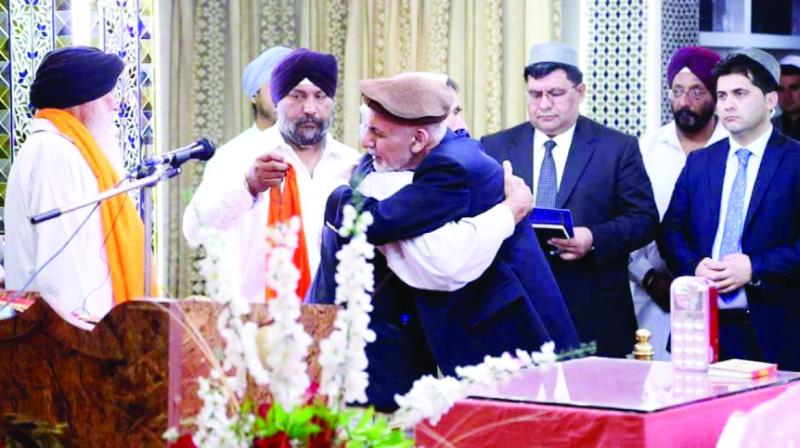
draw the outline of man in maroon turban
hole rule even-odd
[[[716,98],[716,78],[711,71],[720,60],[720,56],[707,48],[689,46],[680,49],[674,54],[667,68],[670,106],[675,120],[646,134],[640,141],[644,164],[652,183],[657,207],[662,218],[667,208],[675,183],[690,153],[727,137],[727,132],[715,116]],[[670,324],[669,315],[669,287],[672,280],[654,242],[630,255],[629,276],[633,283],[633,298],[639,326],[650,329],[657,359],[669,359],[666,347]]]

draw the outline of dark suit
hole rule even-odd
[[[387,268],[385,258],[376,252],[375,262],[375,288],[371,326],[378,336],[376,341],[368,346],[370,385],[367,391],[370,402],[380,409],[388,410],[396,407],[392,395],[405,393],[421,374],[435,374],[437,365],[446,374],[453,375],[456,366],[480,363],[485,355],[496,355],[517,349],[538,350],[542,343],[553,339],[559,349],[574,347],[578,340],[561,294],[530,226],[521,223],[502,246],[490,267],[476,280],[453,292],[430,291],[411,288],[402,282]],[[373,214],[374,222],[367,231],[369,242],[378,245],[422,235],[460,218],[478,215],[504,199],[503,175],[501,167],[485,154],[477,141],[449,131],[443,141],[427,155],[415,171],[413,182],[381,202],[368,197],[363,200],[363,209]],[[322,260],[307,300],[316,303],[331,303],[334,292],[335,251],[344,242],[327,225],[323,232]],[[342,206],[351,200],[354,191],[347,187],[342,187],[329,196],[325,219],[336,228],[342,223]],[[355,176],[371,172],[371,157],[365,156]]]
[[[800,144],[773,130],[761,161],[745,219],[741,241],[742,252],[750,257],[755,286],[745,286],[750,316],[756,340],[765,360],[778,363],[783,370],[800,370]],[[711,256],[718,225],[726,163],[730,146],[728,138],[709,147],[691,154],[677,182],[670,204],[663,221],[663,235],[659,242],[659,248],[674,275],[694,275],[697,266],[702,259]],[[726,341],[721,339],[721,347],[725,349]]]
[[[627,274],[628,254],[652,241],[657,233],[658,215],[649,179],[644,168],[636,139],[620,132],[612,130],[584,117],[579,117],[576,126],[556,198],[556,207],[571,209],[574,225],[588,227],[592,233],[594,249],[579,261],[563,261],[557,256],[547,257],[566,301],[580,338],[582,342],[598,341],[598,355],[623,357],[633,350],[636,321]],[[525,123],[504,131],[484,137],[482,141],[488,154],[498,161],[508,160],[512,163],[515,174],[521,177],[530,187],[537,180],[533,173],[533,152],[534,129],[530,123]]]

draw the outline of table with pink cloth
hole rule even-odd
[[[670,363],[589,357],[528,370],[518,377],[496,388],[474,388],[468,399],[460,400],[435,426],[420,424],[415,431],[417,446],[434,447],[511,447],[515,448],[545,446],[584,447],[589,446],[634,447],[713,447],[730,415],[736,410],[747,411],[759,404],[772,398],[800,379],[800,373],[779,371],[776,377],[757,380],[718,379],[703,372],[676,371]]]

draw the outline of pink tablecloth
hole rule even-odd
[[[616,377],[582,377],[569,368],[558,374],[561,385],[552,387],[543,393],[541,378],[524,378],[505,388],[478,394],[528,402],[512,402],[483,398],[462,400],[433,427],[424,423],[416,428],[417,445],[428,447],[583,447],[591,446],[628,447],[713,447],[731,413],[737,410],[746,411],[776,396],[790,385],[794,377],[770,385],[756,384],[728,389],[723,393],[718,385],[702,389],[703,393],[689,396],[679,394],[675,383],[654,381],[652,377],[665,376],[672,368],[662,364],[644,376],[633,373],[629,381],[620,375],[620,369],[632,368],[640,372],[649,363],[625,364],[638,362],[595,358],[576,365],[583,371],[597,368],[615,371]],[[608,383],[591,387],[592,382],[612,382],[621,389],[615,396]],[[539,396],[539,400],[522,397],[526,391]],[[581,381],[581,385],[571,384],[564,378],[571,378],[573,382]],[[666,390],[670,393],[658,395],[658,390]],[[632,397],[640,397],[641,403],[635,403]],[[664,370],[653,375],[652,371]],[[627,390],[631,397],[624,397]]]

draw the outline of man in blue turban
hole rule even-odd
[[[326,198],[334,185],[340,183],[358,161],[359,153],[337,141],[328,132],[332,121],[338,77],[338,66],[334,56],[300,48],[285,56],[274,68],[268,83],[246,77],[246,94],[258,92],[256,96],[263,100],[268,91],[276,110],[277,123],[267,129],[239,139],[234,150],[221,148],[206,166],[203,179],[184,215],[183,231],[190,243],[200,243],[205,230],[212,229],[226,233],[226,246],[221,263],[230,263],[241,276],[238,281],[242,295],[255,302],[265,301],[266,233],[268,223],[279,222],[284,216],[300,216],[302,225],[298,253],[306,253],[304,261],[298,263],[308,283],[319,262],[319,244]]]
[[[252,104],[255,122],[254,126],[244,132],[253,132],[266,129],[273,125],[276,120],[275,107],[270,94],[270,81],[274,69],[292,50],[282,46],[275,46],[266,50],[248,64],[245,68],[242,81],[243,91]]]

